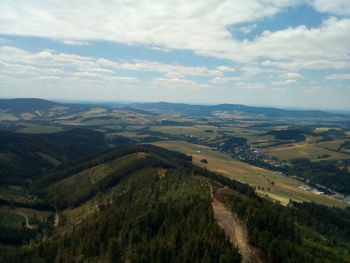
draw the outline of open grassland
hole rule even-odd
[[[289,178],[271,171],[264,169],[235,160],[226,154],[213,151],[208,147],[188,143],[180,141],[161,141],[153,143],[154,144],[172,150],[183,152],[193,157],[193,163],[197,165],[222,174],[228,177],[236,180],[256,187],[260,189],[257,192],[264,196],[268,195],[272,199],[279,201],[284,205],[288,203],[290,199],[301,202],[302,201],[315,202],[329,206],[346,207],[347,203],[322,195],[318,195],[312,192],[303,191],[299,187],[306,184],[292,178]],[[203,158],[209,162],[207,164],[200,162]]]
[[[0,121],[15,121],[19,120],[19,118],[12,114],[1,111],[0,112]]]
[[[237,136],[241,136],[243,137],[249,135],[255,135],[261,133],[261,132],[255,130],[249,129],[243,127],[239,127],[238,123],[237,125],[233,126],[224,126],[220,128],[220,131],[231,134],[232,135]]]
[[[275,140],[274,136],[270,135],[264,135],[255,134],[251,134],[247,135],[241,136],[247,139],[247,143],[250,144],[252,144],[260,146],[263,144],[270,143],[270,144],[275,142]]]
[[[332,127],[316,127],[314,131],[319,133],[320,132],[326,132],[330,130],[341,130],[340,128]]]
[[[142,127],[148,123],[153,120],[152,117],[139,113],[127,110],[110,110],[102,108],[91,108],[91,109],[74,114],[72,114],[65,116],[61,116],[57,118],[56,123],[63,125],[97,126],[102,129],[105,128],[119,129],[122,127],[119,125],[138,125]]]
[[[87,111],[83,112],[81,115],[85,117],[90,117],[105,116],[105,114],[104,114],[107,110],[103,108],[92,108]]]
[[[54,214],[52,213],[54,212],[48,211],[39,210],[27,208],[17,208],[13,210],[15,213],[19,213],[27,215],[30,218],[35,218],[40,220],[41,221]]]
[[[334,140],[330,141],[319,142],[316,144],[318,147],[322,147],[323,148],[337,151],[338,150],[342,147],[340,146],[347,140]]]
[[[49,211],[45,211],[27,208],[17,208],[6,206],[2,206],[4,207],[0,207],[0,212],[1,224],[4,225],[13,227],[17,229],[20,229],[24,227],[25,223],[25,219],[24,215],[28,217],[29,221],[36,220],[42,221],[48,217],[53,215],[53,212]]]
[[[21,125],[26,126],[15,131],[21,133],[34,133],[32,134],[39,133],[53,133],[58,132],[64,130],[60,127],[50,126],[46,126],[37,124],[27,123],[21,123]]]
[[[22,203],[30,203],[35,201],[27,194],[25,189],[23,186],[9,185],[1,185],[0,188],[0,198],[4,199],[8,201],[12,201]]]
[[[196,125],[192,126],[152,126],[151,129],[152,131],[156,131],[170,134],[175,135],[180,135],[189,136],[193,135],[199,137],[203,137],[214,138],[218,135],[217,134],[216,132],[218,128],[214,126],[206,125]]]
[[[150,135],[144,135],[135,133],[137,132],[129,131],[123,131],[121,132],[110,133],[106,135],[112,138],[114,137],[112,136],[121,136],[129,138],[134,138],[134,139],[150,137]]]
[[[14,229],[21,229],[25,223],[25,221],[24,217],[17,214],[15,209],[9,207],[3,206],[5,207],[0,207],[0,225],[16,228]]]
[[[274,146],[266,149],[264,152],[266,154],[282,160],[290,160],[298,158],[307,158],[313,161],[326,160],[335,159],[333,160],[342,159],[349,159],[350,155],[345,154],[337,151],[337,147],[341,144],[339,141],[321,142],[316,142],[308,143],[307,141],[303,141],[305,142],[286,144],[278,146]]]

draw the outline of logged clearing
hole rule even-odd
[[[290,199],[299,202],[305,201],[312,202],[312,201],[329,206],[335,206],[344,208],[348,206],[346,202],[335,199],[325,195],[318,195],[310,191],[304,191],[298,187],[307,185],[298,180],[281,175],[269,170],[264,169],[245,163],[232,159],[229,155],[222,153],[213,151],[208,146],[197,145],[182,141],[160,141],[152,144],[169,149],[185,153],[192,156],[193,160],[193,163],[199,166],[224,175],[235,180],[254,186],[258,188],[257,192],[261,195],[277,201],[284,205],[288,204]],[[201,159],[206,159],[209,163],[202,163]]]
[[[259,258],[259,254],[257,249],[249,244],[248,232],[245,225],[238,219],[237,215],[233,214],[225,205],[220,199],[223,199],[221,195],[226,188],[220,188],[215,194],[212,203],[214,217],[218,224],[220,228],[222,228],[232,244],[234,248],[238,247],[239,252],[242,257],[242,263],[259,262],[264,262]]]

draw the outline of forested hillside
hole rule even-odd
[[[249,241],[251,245],[261,250],[260,262],[349,262],[350,234],[350,213],[346,210],[330,208],[313,204],[290,203],[287,208],[256,195],[253,188],[204,169],[192,165],[188,156],[150,145],[140,145],[113,149],[100,155],[85,160],[70,167],[63,168],[40,179],[33,186],[38,195],[56,208],[56,214],[50,218],[51,222],[36,230],[38,234],[30,243],[21,247],[2,251],[1,261],[6,262],[204,262],[240,262],[241,256],[235,245],[230,243],[214,218],[212,203],[213,194],[239,218],[247,228]],[[218,197],[218,190],[224,186],[230,190]]]
[[[0,131],[0,184],[25,184],[29,179],[33,179],[62,164],[72,163],[78,159],[97,152],[107,148],[105,141],[104,134],[91,130],[78,128],[62,132],[50,134],[23,134],[11,132]]]

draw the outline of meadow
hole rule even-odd
[[[303,186],[307,187],[304,183],[295,179],[286,177],[275,172],[235,160],[228,155],[224,153],[213,151],[208,147],[200,145],[197,145],[182,141],[161,141],[153,143],[153,144],[158,146],[188,154],[192,156],[194,164],[222,174],[228,177],[250,185],[256,187],[258,193],[277,201],[284,205],[288,204],[290,199],[296,201],[300,202],[304,201],[321,203],[328,206],[347,207],[347,203],[324,195],[317,195],[316,193],[309,191],[304,191],[298,187]],[[208,163],[201,162],[204,158]]]

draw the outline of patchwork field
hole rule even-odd
[[[191,126],[152,126],[150,130],[155,131],[176,135],[180,135],[191,136],[191,135],[199,137],[203,137],[214,138],[217,136],[217,132],[216,132],[218,128],[214,126],[206,125],[195,125]]]
[[[153,144],[158,146],[185,153],[192,156],[195,164],[208,169],[222,174],[228,177],[256,187],[258,193],[280,202],[285,205],[289,202],[290,199],[301,202],[302,201],[316,202],[330,206],[345,207],[347,206],[346,202],[340,201],[324,195],[318,195],[312,192],[304,191],[299,188],[301,186],[307,186],[296,179],[286,177],[271,171],[254,166],[232,159],[229,155],[222,153],[213,151],[208,147],[193,144],[181,141],[161,141],[153,143]],[[202,163],[201,159],[206,159],[209,163]]]
[[[325,160],[330,159],[349,159],[350,155],[342,153],[337,151],[341,144],[341,142],[337,141],[328,141],[326,142],[322,142],[310,143],[304,142],[298,143],[286,144],[274,147],[268,148],[263,152],[266,154],[275,157],[281,160],[290,160],[298,158],[308,158],[313,161]]]

